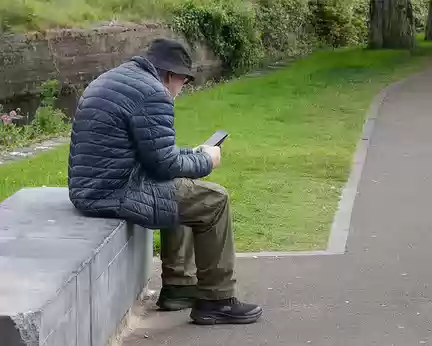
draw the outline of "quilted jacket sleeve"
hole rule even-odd
[[[176,145],[176,133],[174,127],[174,106],[171,98],[164,92],[156,92],[145,100],[143,108],[139,109],[131,118],[131,130],[141,165],[155,177],[159,180],[171,180],[175,178],[188,178],[195,179],[207,176],[212,172],[212,161],[210,156],[205,153],[190,153],[186,150],[183,154]]]
[[[180,148],[180,154],[183,155],[189,155],[194,153],[193,149],[189,148]]]

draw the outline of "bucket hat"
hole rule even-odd
[[[169,39],[161,38],[162,39],[157,39],[152,42],[146,54],[146,57],[156,68],[171,72],[175,74],[187,76],[189,82],[194,80],[195,78],[192,68],[192,57],[184,45],[177,41]]]

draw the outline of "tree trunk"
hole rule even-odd
[[[415,36],[414,19],[411,0],[370,0],[370,24],[369,47],[375,49],[389,48],[390,49],[410,49],[414,47],[415,43]]]
[[[429,5],[429,9],[427,21],[426,25],[426,29],[425,40],[430,41],[432,41],[432,0],[430,0]]]

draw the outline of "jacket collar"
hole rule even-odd
[[[138,64],[138,66],[144,70],[145,71],[149,73],[157,79],[163,86],[168,95],[174,100],[169,90],[164,86],[162,81],[155,67],[154,66],[147,58],[139,56],[135,56],[130,60]]]
[[[156,69],[152,63],[146,58],[141,56],[135,56],[130,60],[138,64],[139,67],[148,72],[152,75],[158,80],[161,81],[159,75],[156,70]]]

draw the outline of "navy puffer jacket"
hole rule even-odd
[[[73,126],[69,163],[69,186],[70,198],[75,207],[86,214],[93,216],[123,218],[145,227],[156,229],[175,226],[178,221],[178,209],[175,199],[174,178],[203,178],[212,172],[212,160],[207,153],[195,153],[190,149],[179,149],[176,145],[176,133],[174,127],[174,107],[173,100],[166,88],[162,84],[154,67],[145,57],[135,57],[130,61],[103,74],[89,85],[79,102]]]

